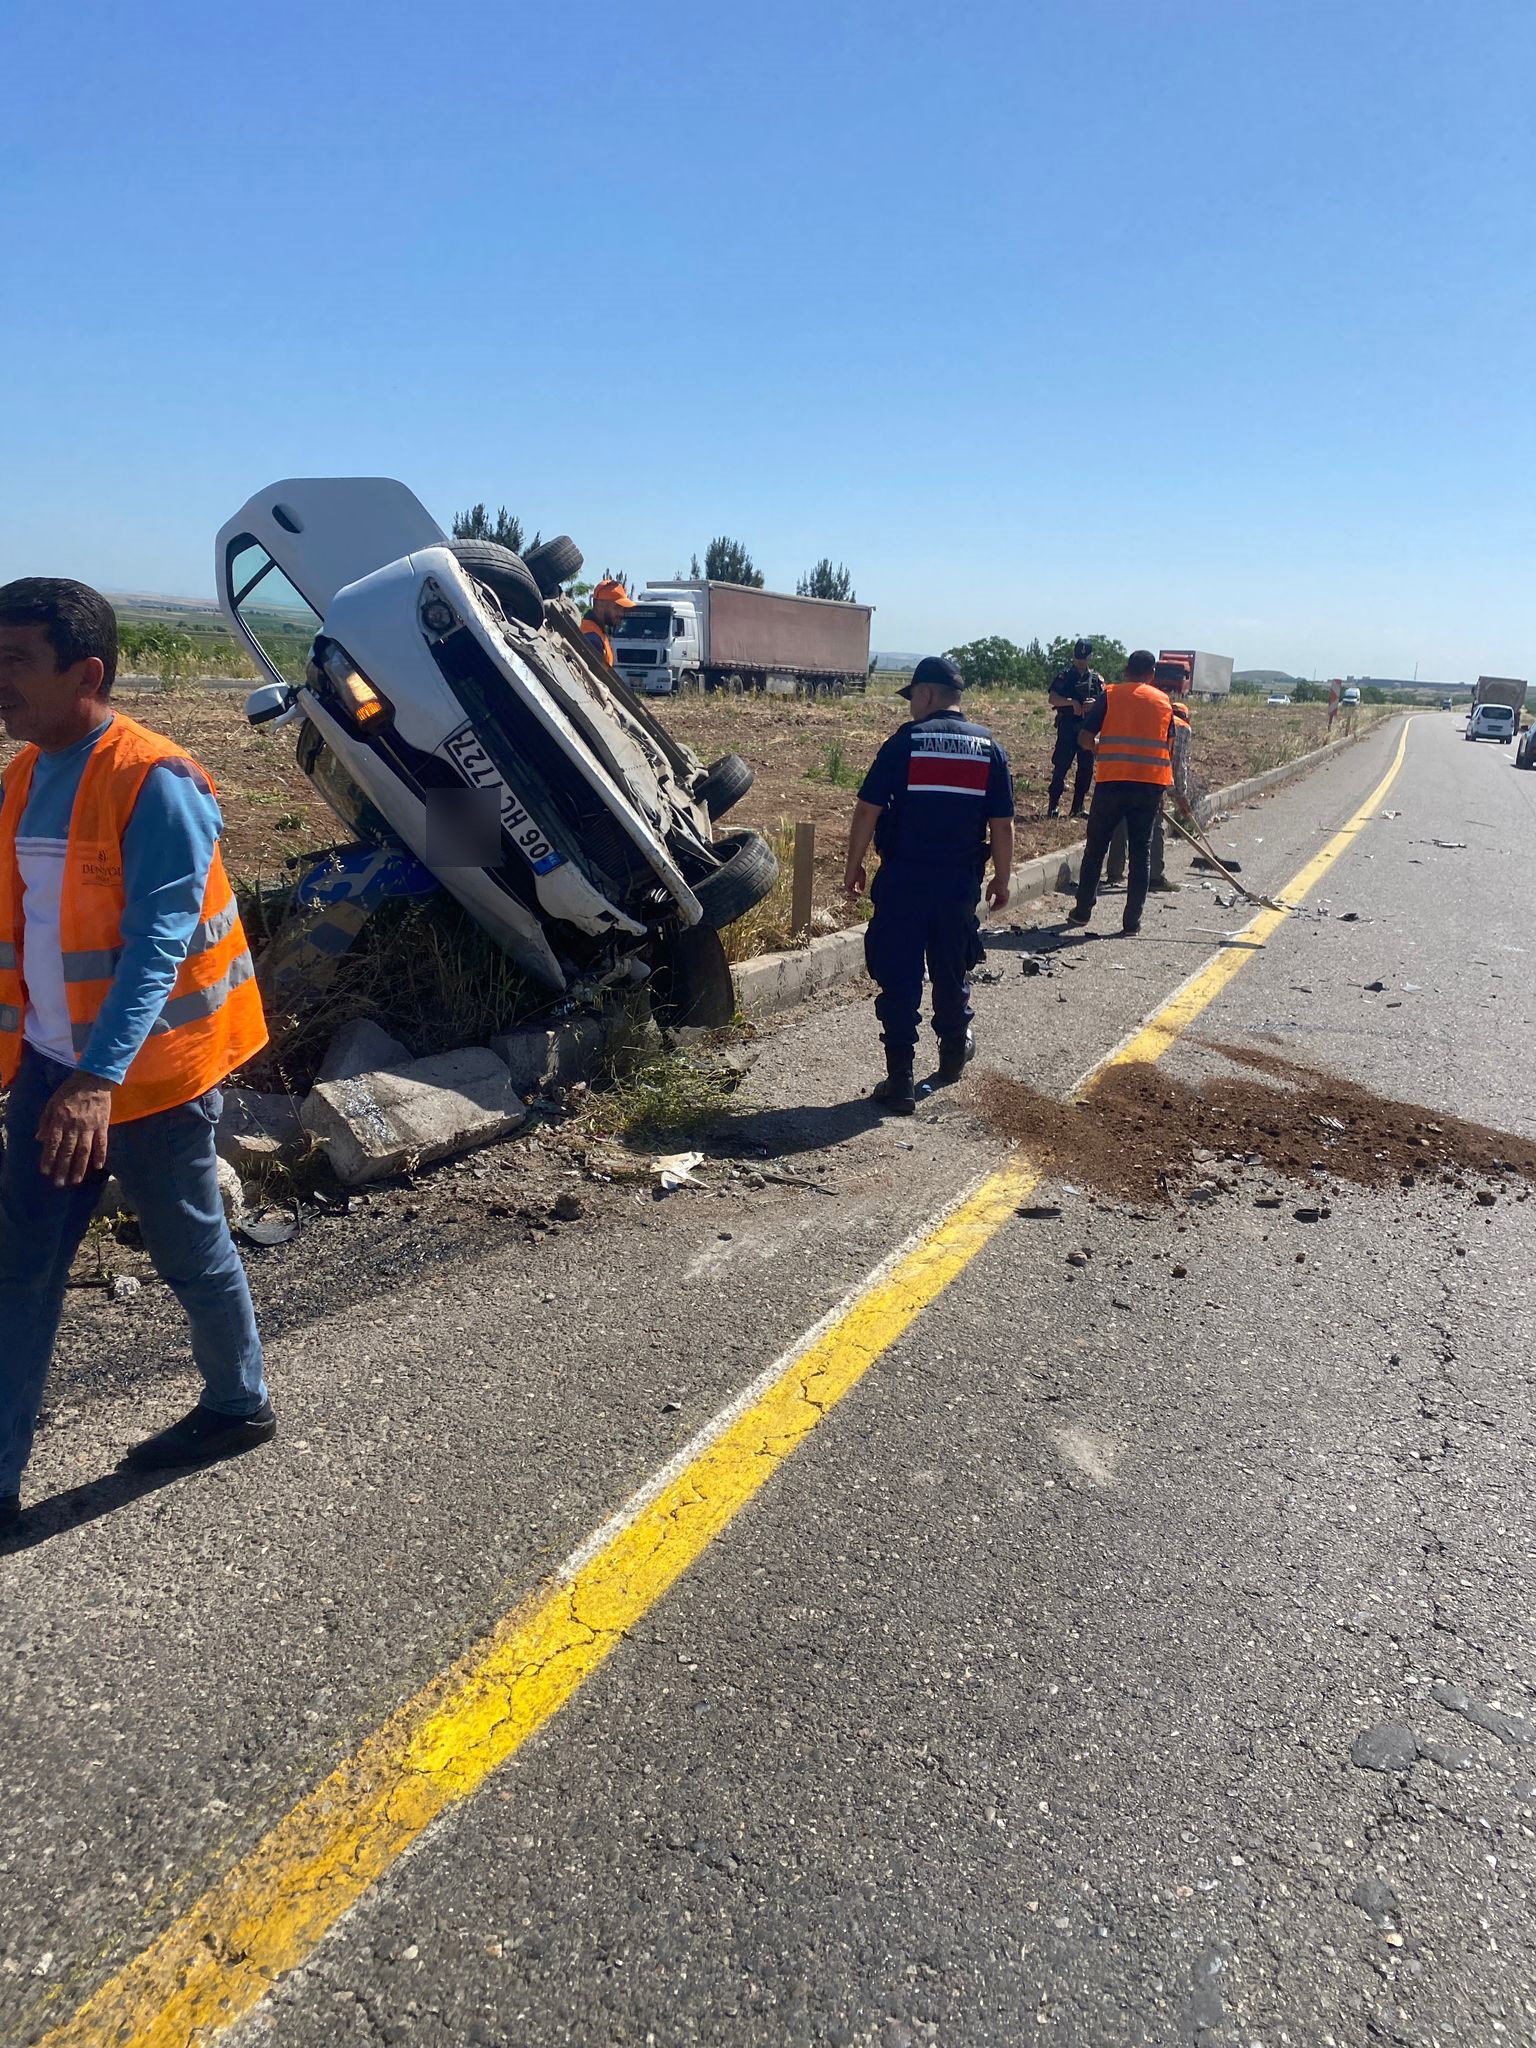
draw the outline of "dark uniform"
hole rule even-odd
[[[1056,673],[1049,686],[1052,694],[1074,698],[1077,708],[1059,708],[1056,713],[1056,735],[1047,810],[1057,813],[1069,774],[1075,774],[1071,810],[1076,815],[1084,810],[1094,772],[1094,754],[1078,745],[1084,717],[1095,698],[1104,692],[1104,678],[1091,669],[1083,676],[1069,665]]]
[[[963,1042],[971,1021],[969,973],[981,955],[977,912],[988,848],[990,820],[1013,817],[1014,796],[1007,756],[987,728],[967,719],[958,708],[903,726],[882,745],[858,795],[882,811],[873,842],[881,860],[871,890],[874,914],[866,934],[866,966],[880,992],[875,1006],[890,1067],[910,1066],[917,1041],[925,962],[932,987],[932,1023],[941,1046]]]

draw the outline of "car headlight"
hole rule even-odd
[[[336,642],[326,642],[320,664],[330,688],[330,692],[342,714],[358,733],[364,734],[387,725],[394,717],[393,706],[385,696],[374,687]]]

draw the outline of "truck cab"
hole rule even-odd
[[[630,686],[648,695],[665,695],[696,682],[702,663],[702,625],[697,591],[688,588],[647,585],[612,635],[616,667]]]

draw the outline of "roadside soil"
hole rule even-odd
[[[822,930],[858,921],[860,910],[846,902],[841,887],[846,835],[858,784],[881,741],[902,722],[906,707],[892,692],[830,700],[711,696],[665,700],[654,707],[668,727],[706,763],[729,751],[741,754],[755,770],[755,786],[732,813],[732,822],[754,826],[776,841],[785,875],[779,891],[733,933],[729,948],[738,959],[789,943],[788,864],[794,826],[804,820],[817,826],[815,909]],[[237,885],[281,886],[314,852],[339,842],[343,829],[294,763],[292,733],[264,736],[245,724],[237,692],[187,684],[168,689],[124,687],[117,700],[125,711],[177,739],[205,765],[217,784],[225,822],[224,856]],[[1199,786],[1212,790],[1289,761],[1323,744],[1328,732],[1325,706],[1270,707],[1246,699],[1196,707],[1193,767]],[[1080,822],[1044,818],[1055,717],[1040,696],[977,692],[967,698],[968,709],[995,730],[1011,756],[1017,797],[1019,860],[1074,843],[1083,836]],[[0,739],[0,765],[14,750]]]

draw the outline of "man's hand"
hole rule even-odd
[[[79,1186],[89,1174],[105,1170],[113,1085],[93,1074],[81,1070],[64,1082],[50,1098],[39,1121],[37,1136],[41,1151],[41,1171],[60,1189]]]
[[[987,884],[985,893],[987,902],[991,910],[995,912],[1006,908],[1011,898],[1011,878],[1005,874],[994,874]]]
[[[845,873],[844,887],[845,893],[850,899],[861,897],[868,893],[866,870],[864,864],[860,863],[856,865],[850,864]]]

